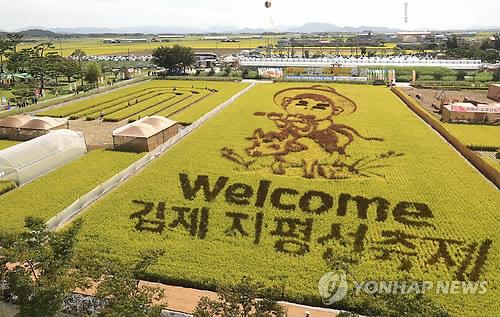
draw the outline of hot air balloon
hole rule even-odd
[[[270,8],[272,4],[271,1],[266,1],[265,3],[265,7],[268,8]]]

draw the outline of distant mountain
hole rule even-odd
[[[15,32],[21,34],[25,38],[55,38],[64,37],[64,35],[58,34],[57,33],[39,28],[35,28],[33,29],[29,29],[17,31]],[[0,30],[0,35],[8,33],[8,32]]]
[[[287,29],[288,32],[301,33],[316,33],[327,32],[331,33],[342,32],[361,32],[365,31],[370,30],[374,32],[395,32],[399,30],[383,27],[362,26],[358,27],[341,27],[334,24],[324,23],[307,23],[299,27],[294,27]]]
[[[177,34],[198,33],[202,31],[198,28],[180,27],[173,27],[151,26],[141,26],[139,27],[126,27],[110,28],[88,27],[60,28],[49,28],[49,30],[55,32],[65,34],[130,34],[149,34],[170,33]]]
[[[352,27],[348,26],[338,26],[334,24],[326,23],[307,23],[301,26],[279,26],[274,29],[266,28],[239,28],[232,26],[214,26],[207,28],[187,27],[165,26],[146,26],[109,28],[103,27],[76,27],[66,28],[62,27],[52,28],[46,28],[35,26],[16,30],[13,32],[20,32],[26,37],[47,37],[51,38],[60,37],[66,37],[72,35],[91,35],[95,36],[108,35],[126,35],[140,36],[146,34],[210,34],[214,33],[225,34],[236,34],[240,33],[255,34],[259,34],[271,32],[287,33],[333,33],[342,32],[357,33],[370,30],[371,32],[384,33],[396,32],[401,30],[392,28],[367,26]],[[475,27],[466,29],[469,31],[500,31],[500,27]]]

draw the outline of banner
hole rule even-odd
[[[286,79],[290,80],[311,81],[343,81],[366,82],[368,81],[368,77],[361,77],[339,76],[309,76],[298,75],[294,76],[286,76]]]
[[[283,76],[283,70],[280,68],[258,68],[258,72],[260,77],[267,78],[282,78]]]

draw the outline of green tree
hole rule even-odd
[[[171,47],[164,47],[162,46],[154,50],[153,55],[153,63],[158,66],[166,68],[169,72],[181,70],[185,74],[185,68],[190,66],[195,63],[195,56],[191,48],[177,45]]]
[[[231,286],[220,288],[218,291],[218,300],[213,300],[207,297],[201,298],[193,314],[193,317],[211,317],[215,316],[222,317],[285,317],[284,309],[274,300],[268,299],[274,297],[277,293],[275,290],[265,290],[262,284],[253,282],[249,277],[244,277],[238,284]],[[258,300],[258,296],[263,296],[268,297]]]
[[[454,35],[453,37],[447,39],[446,44],[446,48],[449,49],[455,49],[459,47],[458,39],[457,36]]]
[[[84,83],[84,72],[82,63],[83,59],[87,56],[86,52],[80,49],[76,49],[70,56],[74,58],[76,58],[77,61],[80,69],[80,74],[81,84],[83,87]]]
[[[465,71],[461,70],[460,69],[457,73],[457,80],[460,81],[465,81],[465,77],[467,74]]]
[[[99,311],[98,316],[107,317],[159,317],[164,306],[153,303],[164,299],[164,294],[162,290],[157,288],[140,285],[139,278],[143,277],[148,268],[157,261],[165,252],[153,250],[148,250],[139,255],[139,260],[134,265],[130,266],[90,254],[80,254],[81,263],[93,280],[99,280],[96,296],[105,302],[105,306]]]
[[[7,39],[4,39],[0,38],[0,73],[3,73],[4,71],[4,62],[3,60],[6,55],[8,52],[13,50],[15,48],[14,47],[11,41]]]
[[[54,71],[53,67],[55,62],[58,58],[58,54],[52,50],[55,48],[52,43],[48,42],[39,44],[32,48],[26,49],[28,60],[26,66],[26,71],[35,79],[39,80],[40,84],[40,89],[44,89],[46,80],[49,76],[53,75]]]
[[[102,75],[102,71],[101,68],[99,64],[94,62],[87,65],[85,72],[85,80],[90,83],[92,83],[98,87],[98,83],[99,77],[103,76]]]
[[[64,59],[58,64],[59,72],[60,74],[66,77],[68,82],[72,82],[71,81],[72,78],[76,78],[80,73],[80,68],[78,62],[70,59]]]
[[[8,33],[7,36],[13,47],[13,51],[16,52],[17,52],[17,47],[22,41],[23,35],[19,33]]]
[[[82,227],[82,221],[77,221],[68,229],[59,233],[48,232],[43,220],[29,217],[25,222],[25,231],[20,234],[1,237],[0,258],[0,278],[6,281],[9,292],[16,297],[16,302],[20,310],[17,317],[48,317],[55,316],[62,308],[64,298],[75,288],[86,286],[85,282],[74,268],[74,248],[76,236]]]
[[[500,68],[497,68],[493,74],[493,79],[492,77],[493,81],[498,82],[500,81]]]
[[[8,52],[6,55],[9,59],[7,63],[7,69],[12,72],[24,72],[26,69],[29,63],[30,57],[30,50],[28,49],[22,49],[21,51],[17,52]]]

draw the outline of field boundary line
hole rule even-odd
[[[253,88],[256,84],[251,84],[243,89],[215,108],[203,116],[195,122],[181,131],[173,137],[153,151],[149,153],[128,167],[95,188],[75,201],[51,219],[46,224],[48,230],[53,231],[58,229],[69,223],[87,207],[105,196],[109,192],[121,184],[126,180],[137,173],[142,170],[148,165],[160,157],[176,144],[207,121],[226,108],[243,95]]]
[[[471,164],[475,168],[487,179],[493,183],[500,190],[500,172],[488,164],[477,154],[468,148],[456,137],[451,133],[438,121],[424,110],[415,105],[410,98],[405,95],[402,91],[397,88],[391,88],[391,91],[412,111],[441,136]]]

